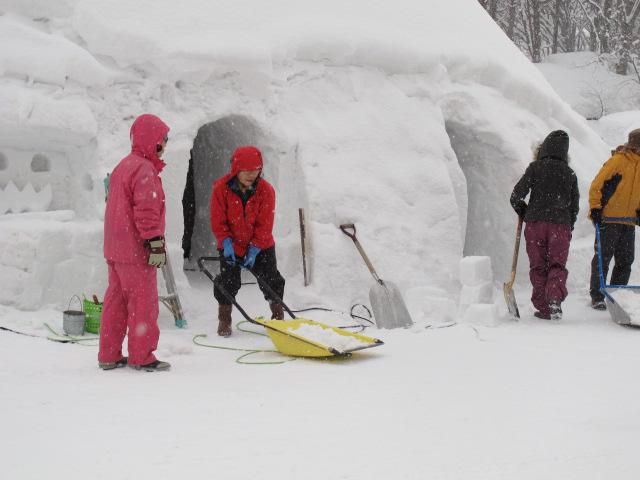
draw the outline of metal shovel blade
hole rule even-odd
[[[373,285],[369,292],[369,297],[377,327],[389,329],[410,327],[413,323],[405,304],[399,289],[394,283],[380,280]]]
[[[610,291],[605,288],[601,290],[604,294],[608,310],[612,320],[616,323],[620,325],[627,326],[636,326],[632,321],[630,316],[618,302],[616,302]],[[615,288],[610,290],[616,290]]]
[[[503,283],[503,289],[505,301],[508,309],[509,314],[513,317],[519,319],[520,317],[519,311],[512,283]]]

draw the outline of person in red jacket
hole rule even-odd
[[[275,191],[271,184],[261,177],[263,162],[260,150],[253,146],[244,146],[236,149],[233,155],[230,173],[222,177],[214,182],[210,205],[211,227],[216,240],[221,258],[220,273],[215,280],[214,295],[219,304],[219,317],[218,334],[225,337],[231,335],[231,322],[232,302],[217,287],[218,283],[231,297],[235,297],[241,286],[241,267],[249,269],[267,283],[279,298],[274,297],[260,287],[266,299],[269,303],[273,319],[284,319],[283,306],[280,300],[283,298],[285,281],[277,268],[274,239],[272,233],[274,223],[275,203]]]
[[[166,264],[165,239],[165,197],[159,174],[166,164],[160,159],[164,151],[168,138],[169,127],[155,115],[143,114],[135,120],[130,131],[132,149],[130,154],[120,161],[110,176],[104,224],[104,255],[107,262],[109,283],[105,295],[101,321],[98,361],[102,370],[110,370],[128,365],[139,370],[155,371],[170,369],[169,363],[157,360],[154,354],[159,340],[158,315],[157,269]],[[122,355],[122,344],[128,327],[128,358]]]

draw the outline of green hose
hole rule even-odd
[[[251,362],[243,361],[244,358],[259,353],[281,353],[273,349],[248,349],[215,345],[200,342],[199,339],[203,338],[207,338],[207,334],[198,334],[193,337],[193,343],[199,346],[216,349],[243,352],[247,352],[235,359],[235,361],[240,364],[255,365],[268,365],[281,364],[296,360],[296,357],[288,357],[284,360],[278,361],[256,362]],[[242,332],[254,334],[254,335],[267,336],[266,334],[241,328],[241,324],[250,323],[247,321],[242,321],[237,324],[237,329]]]

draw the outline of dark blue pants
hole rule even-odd
[[[610,281],[610,285],[627,285],[631,272],[631,267],[634,261],[635,225],[609,223],[600,226],[600,233],[602,253],[602,265],[604,278],[606,283],[609,265],[613,257],[615,262]],[[590,296],[595,301],[600,301],[604,300],[604,296],[600,291],[600,284],[598,264],[597,246],[594,242],[594,248],[595,254],[592,260],[591,265]]]

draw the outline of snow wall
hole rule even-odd
[[[437,305],[458,299],[459,260],[465,255],[490,255],[496,280],[505,279],[510,268],[516,219],[507,201],[512,187],[531,160],[533,148],[551,130],[562,128],[570,132],[572,164],[579,177],[582,200],[570,264],[570,288],[581,289],[587,284],[592,231],[585,215],[588,184],[608,152],[606,144],[553,91],[542,76],[492,22],[475,0],[442,0],[439,8],[412,0],[393,4],[365,1],[312,3],[278,0],[270,3],[188,0],[178,10],[170,0],[110,1],[18,2],[0,0],[0,203],[21,203],[10,183],[22,191],[29,182],[35,193],[51,189],[51,203],[26,201],[0,217],[0,303],[33,310],[47,304],[62,306],[76,293],[102,293],[106,286],[106,270],[102,256],[103,178],[129,150],[128,133],[132,120],[143,111],[157,114],[171,126],[163,182],[167,195],[167,236],[175,265],[181,265],[182,199],[190,151],[195,147],[198,133],[210,132],[211,161],[224,164],[234,147],[250,141],[265,151],[265,176],[277,189],[276,237],[279,266],[287,280],[289,300],[296,306],[319,303],[343,309],[366,298],[372,279],[351,241],[337,229],[341,223],[356,223],[358,236],[382,278],[398,283],[414,315],[437,315]],[[311,285],[303,288],[298,208],[306,209]],[[199,209],[196,230],[206,246],[208,216]],[[522,255],[520,280],[526,280],[526,257]],[[177,271],[180,288],[188,288],[185,277]]]

